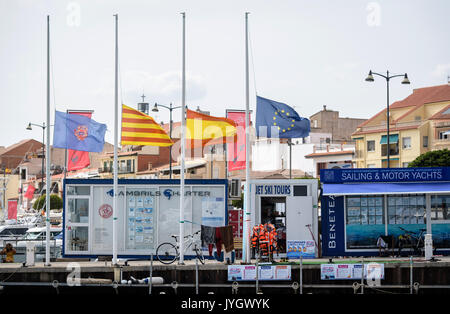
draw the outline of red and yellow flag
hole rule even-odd
[[[158,146],[170,146],[174,143],[160,125],[151,117],[139,111],[125,105],[122,105],[122,121],[121,144],[124,145],[135,145]]]
[[[218,144],[232,142],[236,139],[237,130],[236,129],[236,124],[233,120],[225,118],[211,116],[187,109],[186,120],[186,134],[187,144],[192,147]]]

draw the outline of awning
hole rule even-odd
[[[365,184],[323,184],[323,195],[348,195],[387,194],[419,194],[442,193],[450,193],[450,183],[367,183]]]
[[[392,134],[394,135],[389,135],[389,140],[390,144],[398,143],[398,134]],[[387,135],[383,135],[381,139],[380,144],[387,144]]]

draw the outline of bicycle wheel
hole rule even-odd
[[[195,250],[197,259],[202,263],[200,264],[205,264],[205,258],[203,254],[203,250],[201,248],[199,249],[196,245],[194,249]]]
[[[161,263],[166,264],[170,264],[174,262],[177,258],[178,256],[178,252],[176,247],[174,244],[166,242],[159,245],[156,251],[157,258]]]

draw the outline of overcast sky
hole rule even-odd
[[[391,81],[391,102],[405,98],[415,88],[445,84],[450,73],[450,0],[423,1],[401,0],[394,1],[332,0],[140,0],[105,1],[97,0],[51,1],[29,0],[0,0],[0,101],[2,110],[1,119],[0,146],[8,146],[26,138],[42,139],[42,129],[24,130],[28,122],[42,124],[46,119],[46,16],[50,15],[52,78],[51,83],[51,124],[54,118],[54,110],[79,109],[94,109],[94,120],[108,125],[106,140],[113,144],[114,108],[114,13],[119,15],[120,102],[135,107],[144,91],[147,102],[181,105],[182,12],[186,12],[186,42],[187,104],[191,109],[199,108],[224,117],[226,109],[245,109],[245,12],[249,11],[249,26],[251,42],[250,69],[250,91],[251,109],[255,110],[255,94],[294,106],[301,116],[308,117],[324,108],[340,111],[341,117],[367,118],[386,107],[386,82],[375,76],[375,83],[364,82],[369,70],[399,74],[407,72],[412,85],[400,85],[401,78]],[[168,122],[168,111],[164,110],[155,116],[156,120]],[[174,121],[180,121],[180,110],[174,110]]]

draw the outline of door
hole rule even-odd
[[[313,233],[313,201],[312,196],[297,196],[295,197],[287,197],[286,213],[286,217],[287,240],[314,240],[311,234],[310,229]]]

